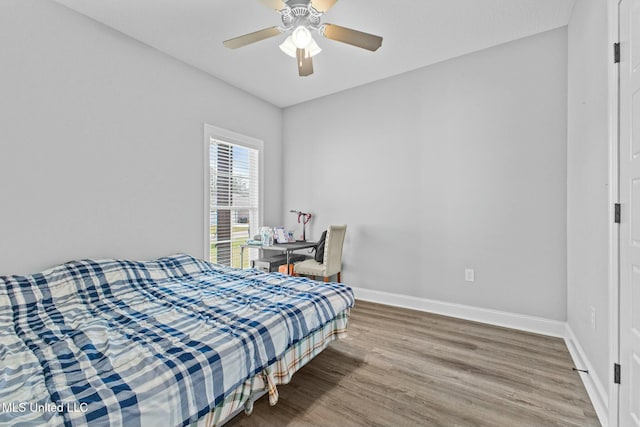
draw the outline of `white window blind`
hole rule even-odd
[[[209,145],[209,156],[210,178],[209,188],[210,200],[209,218],[210,224],[210,258],[212,262],[234,267],[244,268],[249,266],[250,259],[255,255],[246,250],[243,261],[244,265],[240,266],[240,245],[244,243],[258,233],[260,207],[259,186],[259,150],[252,148],[226,142],[211,138]]]

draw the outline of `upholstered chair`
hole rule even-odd
[[[328,229],[326,236],[323,263],[318,262],[314,259],[308,259],[294,264],[294,275],[304,275],[311,276],[315,279],[316,276],[323,277],[326,283],[332,275],[337,275],[337,281],[341,283],[342,253],[347,225],[331,225]]]

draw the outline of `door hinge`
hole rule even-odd
[[[616,384],[620,384],[621,382],[621,371],[620,373],[621,368],[620,364],[616,363],[614,365],[614,383]]]
[[[613,44],[614,52],[614,63],[619,63],[620,61],[620,43],[615,43]]]
[[[619,203],[615,203],[614,206],[614,222],[619,224],[620,222],[621,224],[621,206]]]

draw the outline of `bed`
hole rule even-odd
[[[277,385],[287,383],[293,374],[334,340],[344,336],[354,298],[352,290],[343,284],[316,282],[303,278],[252,270],[239,270],[212,264],[182,254],[146,262],[118,260],[91,260],[73,261],[32,276],[0,276],[0,425],[131,426],[212,426],[222,424],[242,408],[249,414],[255,395],[267,392],[272,405],[277,401]]]

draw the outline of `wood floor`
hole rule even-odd
[[[248,417],[242,413],[229,422],[227,426],[525,426],[600,426],[595,413],[577,372],[572,371],[573,364],[563,340],[426,313],[359,301],[352,311],[348,338],[334,343],[297,373],[290,384],[279,386],[280,400],[273,408],[265,397],[256,402],[252,416]]]

